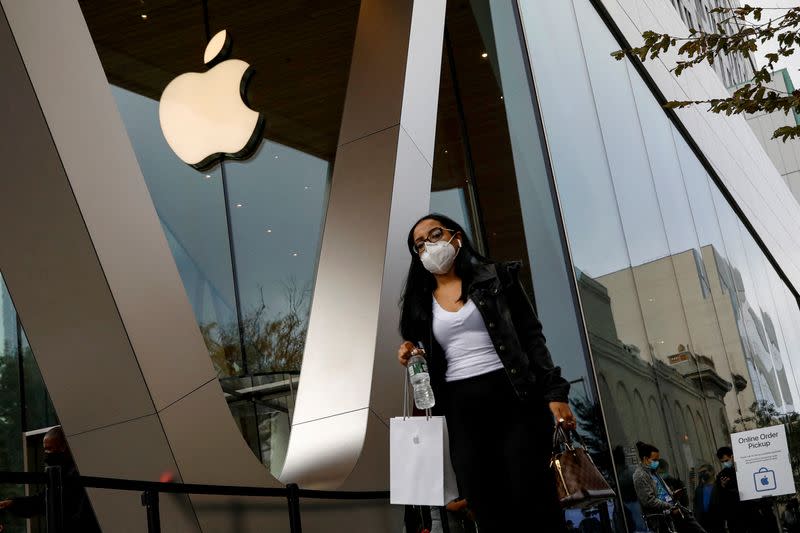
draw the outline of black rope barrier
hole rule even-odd
[[[134,480],[91,476],[76,476],[68,482],[87,488],[93,488],[140,492],[142,504],[146,509],[148,533],[161,533],[160,520],[159,493],[194,494],[225,496],[272,497],[286,498],[291,532],[301,533],[300,499],[357,500],[389,500],[389,491],[330,491],[299,488],[297,484],[290,484],[285,487],[262,487],[196,484]],[[47,473],[16,472],[0,471],[0,484],[42,484],[47,486],[46,494],[48,527],[53,524],[52,532],[60,532],[59,527],[63,519],[63,509],[61,505],[63,481],[60,467],[47,468]]]

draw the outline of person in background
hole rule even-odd
[[[635,469],[626,459],[623,447],[620,444],[614,447],[612,454],[619,483],[618,491],[623,503],[623,507],[626,523],[637,532],[643,532],[647,531],[647,527],[644,522],[642,510],[633,483],[633,474]]]
[[[714,497],[715,475],[713,466],[706,464],[702,464],[698,469],[698,479],[699,483],[695,491],[694,500],[694,514],[700,524],[706,529],[708,533],[724,533],[720,519],[712,511],[712,502]]]
[[[782,516],[783,524],[786,533],[800,533],[800,505],[797,499],[793,497],[787,504]]]
[[[685,483],[679,478],[672,476],[668,469],[670,465],[667,459],[661,458],[659,462],[659,466],[657,470],[658,475],[659,475],[669,488],[673,495],[680,504],[688,508],[689,504],[689,500]]]
[[[668,517],[671,518],[679,533],[706,533],[705,529],[700,525],[687,509],[682,509],[664,481],[657,473],[660,461],[660,452],[656,447],[639,441],[636,445],[640,461],[633,475],[634,486],[644,514],[647,518],[648,524],[653,531],[659,533],[668,531]]]
[[[45,434],[43,443],[44,453],[44,461],[47,466],[59,466],[62,470],[63,491],[62,496],[62,505],[64,513],[64,533],[100,533],[101,531],[84,488],[78,484],[78,471],[68,447],[65,435],[60,426],[51,429]],[[0,501],[0,509],[19,517],[28,518],[45,515],[46,510],[45,492],[41,492],[33,496],[12,498]]]
[[[594,509],[583,509],[582,513],[584,517],[580,523],[578,531],[581,533],[602,533],[603,531],[602,523],[597,516],[598,512]]]
[[[475,513],[480,533],[529,531],[564,532],[565,524],[552,471],[549,466],[555,423],[567,429],[575,429],[576,419],[568,403],[569,384],[551,358],[534,305],[520,280],[520,262],[497,262],[481,256],[472,246],[462,226],[444,215],[430,214],[417,221],[410,229],[406,242],[411,259],[401,305],[400,331],[404,341],[398,349],[397,360],[405,366],[412,355],[419,353],[416,343],[423,342],[436,405],[434,409],[445,416],[449,433],[451,457],[461,495]]]
[[[721,463],[722,469],[717,476],[715,484],[716,494],[711,508],[724,522],[728,529],[729,533],[779,533],[777,522],[769,499],[740,501],[733,451],[731,447],[725,446],[718,449],[717,456]]]

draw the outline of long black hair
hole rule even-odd
[[[641,459],[649,458],[654,452],[660,452],[655,446],[640,441],[635,444],[637,449],[640,460]]]
[[[431,213],[421,218],[411,226],[407,240],[407,244],[411,259],[401,304],[400,332],[404,339],[412,341],[427,341],[427,332],[420,331],[420,327],[430,319],[432,311],[432,294],[437,285],[435,277],[423,265],[419,256],[414,250],[414,230],[419,223],[425,220],[435,220],[444,228],[460,235],[461,246],[454,263],[455,273],[462,281],[462,288],[459,300],[465,303],[476,266],[493,262],[476,251],[463,227],[451,218],[437,213]]]

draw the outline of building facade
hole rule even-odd
[[[779,127],[796,127],[800,122],[800,118],[797,113],[785,114],[779,112],[761,113],[745,115],[755,134],[796,199],[800,199],[800,140],[796,139],[781,140],[772,138],[774,133]],[[784,69],[780,69],[773,74],[773,80],[767,85],[773,90],[780,94],[787,93],[793,93],[795,89],[788,71]]]
[[[385,490],[388,485],[388,419],[401,411],[402,372],[395,360],[399,299],[410,258],[404,244],[412,222],[429,211],[443,212],[463,224],[480,251],[497,260],[523,260],[523,283],[536,303],[554,359],[572,385],[570,399],[595,461],[615,488],[637,441],[652,442],[690,488],[701,465],[716,467],[715,449],[728,443],[732,431],[779,423],[796,411],[800,347],[800,208],[744,118],[712,115],[699,108],[665,111],[665,100],[714,98],[747,74],[739,63],[723,64],[724,75],[704,66],[673,77],[671,53],[645,64],[610,57],[651,28],[675,34],[703,18],[663,0],[589,0],[493,2],[486,0],[360,0],[252,3],[239,0],[47,3],[43,0],[0,0],[0,54],[8,80],[0,89],[7,122],[0,151],[9,168],[0,183],[0,267],[4,281],[0,303],[4,391],[1,469],[35,468],[35,444],[26,433],[62,424],[82,474],[157,480],[166,470],[184,482],[358,490]],[[182,161],[165,135],[164,90],[178,77],[193,84],[182,104],[216,112],[224,105],[214,95],[211,70],[242,65],[251,67],[230,94],[260,114],[255,153],[196,168]],[[162,522],[168,531],[288,531],[285,503],[195,496],[162,500]],[[366,531],[402,531],[402,511],[386,503],[322,503],[303,506],[303,526],[313,532],[356,523]],[[142,531],[145,519],[137,495],[93,489],[89,495],[105,531]],[[568,520],[598,522],[604,531],[634,531],[632,518],[617,501],[591,511],[566,511]],[[238,127],[223,113],[208,127],[181,130],[191,148],[208,142],[214,152]],[[224,29],[230,46],[207,46]]]
[[[686,25],[687,29],[692,29],[700,31],[717,31],[718,26],[721,22],[723,27],[729,34],[738,31],[737,22],[727,20],[728,16],[718,13],[711,13],[715,9],[732,9],[742,5],[738,0],[670,0],[672,5]],[[753,77],[754,65],[738,53],[733,55],[721,56],[712,67],[721,79],[726,87],[732,87],[748,81]],[[689,33],[675,34],[679,36],[687,35]]]

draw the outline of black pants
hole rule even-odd
[[[484,375],[448,383],[446,417],[450,439],[451,455],[461,494],[475,512],[481,533],[534,531],[538,532],[559,533],[566,530],[556,493],[554,478],[549,468],[553,426],[552,416],[544,403],[524,402],[518,399],[503,369]]]

